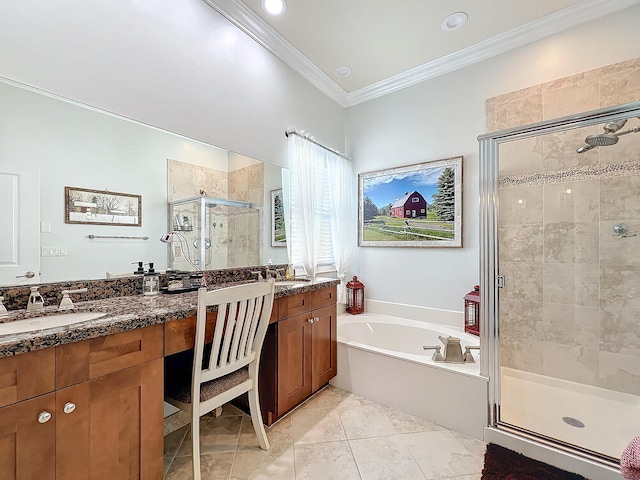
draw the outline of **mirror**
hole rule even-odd
[[[230,179],[246,169],[263,172],[259,191],[253,191],[250,201],[262,204],[262,226],[258,254],[246,257],[264,264],[270,258],[275,263],[287,263],[286,247],[271,247],[270,228],[270,191],[281,187],[281,167],[269,164],[105,112],[6,81],[0,81],[0,102],[3,106],[3,114],[0,118],[0,183],[3,171],[18,169],[24,171],[20,181],[39,185],[39,202],[31,197],[19,222],[32,224],[32,234],[19,240],[16,231],[5,224],[11,221],[10,213],[0,214],[0,228],[16,234],[4,236],[10,240],[0,242],[0,285],[15,285],[105,278],[108,271],[118,275],[133,273],[139,261],[146,263],[153,262],[158,270],[167,269],[168,247],[159,238],[168,232],[168,201],[193,195],[177,188],[189,183],[213,196],[219,196],[220,191],[210,192],[195,171],[215,170]],[[65,186],[141,197],[141,227],[119,224],[65,223]],[[14,270],[10,273],[1,268],[13,259],[19,260],[21,270],[37,272],[35,278],[18,278]],[[27,258],[27,240],[39,235],[35,260]],[[207,269],[248,266],[242,265],[241,252],[235,252],[234,265],[209,265]],[[239,183],[227,182],[226,193],[232,200]],[[9,200],[2,196],[3,210],[8,210]],[[169,174],[170,162],[181,165]],[[179,176],[186,172],[191,175],[187,181]]]

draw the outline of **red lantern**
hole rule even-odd
[[[348,282],[346,286],[347,290],[347,305],[346,312],[353,314],[359,314],[364,313],[364,285],[362,282],[358,281],[357,276],[354,276],[352,280]]]
[[[479,309],[480,303],[479,286],[475,284],[474,290],[470,292],[464,297],[465,305],[464,316],[465,314],[465,332],[480,336],[480,322]]]

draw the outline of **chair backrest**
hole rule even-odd
[[[193,384],[200,384],[226,375],[247,365],[259,357],[271,314],[273,304],[275,283],[272,278],[268,281],[241,285],[207,291],[206,287],[199,288],[198,293],[197,320],[193,372]],[[216,321],[211,351],[207,358],[205,354],[205,333],[207,308],[217,306]]]

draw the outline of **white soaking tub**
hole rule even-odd
[[[437,336],[452,336],[460,338],[462,347],[479,344],[479,339],[460,330],[436,324],[385,315],[368,313],[354,316],[346,313],[338,315],[338,374],[330,383],[335,386],[369,398],[379,403],[396,408],[454,430],[482,439],[487,420],[488,399],[487,395],[488,379],[479,375],[478,350],[473,350],[476,363],[456,364],[436,362],[432,361],[433,350],[425,351],[422,345],[441,345],[444,353],[444,345]]]

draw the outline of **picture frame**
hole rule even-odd
[[[462,174],[463,156],[449,158],[358,174],[358,245],[364,247],[462,247]]]
[[[141,195],[65,186],[65,223],[72,224],[112,225],[121,226],[135,226],[140,227],[142,223],[142,199]]]
[[[271,201],[271,247],[287,247],[286,238],[285,223],[283,199],[283,194],[282,189],[276,189],[270,191]]]

